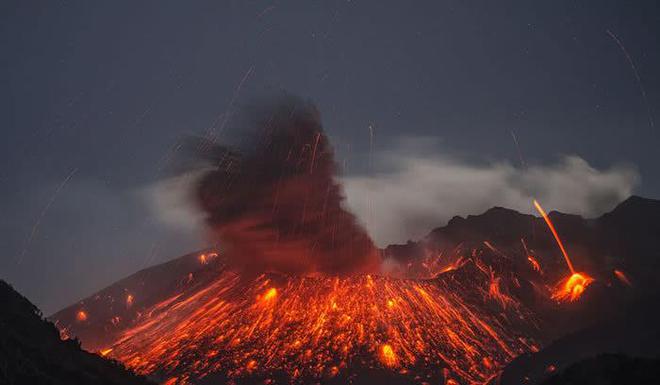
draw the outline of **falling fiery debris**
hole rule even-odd
[[[634,286],[632,284],[632,283],[625,273],[623,271],[616,269],[612,271],[613,272],[616,278],[620,280],[621,282],[630,287]]]
[[[576,272],[561,240],[554,226],[546,212],[536,200],[533,200],[534,205],[545,221],[554,237],[563,255],[571,274],[570,276],[564,279],[558,284],[556,286],[551,296],[555,300],[562,302],[572,302],[577,301],[586,289],[594,280],[594,279],[584,273],[580,273]]]
[[[468,384],[483,384],[498,374],[501,368],[518,354],[537,350],[536,343],[525,334],[518,334],[509,322],[529,322],[528,327],[534,328],[532,315],[513,297],[501,290],[497,278],[497,299],[490,296],[494,274],[483,261],[470,261],[463,265],[473,269],[466,272],[460,271],[473,286],[463,286],[454,279],[412,280],[369,275],[304,277],[263,274],[247,282],[238,272],[223,267],[207,282],[190,284],[188,288],[142,311],[136,321],[101,350],[138,372],[172,380],[171,384],[190,384],[217,373],[237,380],[248,377],[266,380],[277,373],[287,373],[286,382],[303,383],[338,376],[349,381],[356,368],[365,367],[439,380],[440,370],[446,367],[450,376]],[[481,300],[494,304],[499,309],[490,313],[464,299],[465,294],[481,292]]]
[[[531,265],[534,270],[540,273],[542,273],[542,271],[539,263],[532,255],[528,255],[527,258]]]

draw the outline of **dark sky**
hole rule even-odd
[[[475,159],[519,161],[510,131],[514,129],[527,162],[552,163],[560,154],[577,154],[598,169],[622,162],[635,166],[642,178],[635,192],[650,197],[660,197],[658,150],[660,117],[660,4],[656,1],[444,1],[413,2],[351,1],[153,1],[70,2],[71,1],[5,1],[0,5],[1,53],[0,126],[2,130],[0,173],[0,275],[49,313],[143,267],[179,255],[203,244],[202,235],[167,231],[150,216],[142,198],[147,187],[166,175],[172,148],[184,134],[201,134],[211,128],[223,135],[222,123],[252,96],[282,90],[313,100],[322,113],[324,125],[349,173],[364,171],[364,155],[369,149],[369,125],[374,129],[376,146],[389,147],[401,137],[432,137],[442,142],[442,149]]]

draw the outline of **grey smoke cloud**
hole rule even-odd
[[[140,195],[152,218],[162,225],[172,230],[186,234],[204,234],[204,215],[195,203],[194,188],[204,174],[206,170],[202,169],[194,172],[189,172],[159,180],[152,184],[140,189]]]
[[[420,238],[436,227],[443,225],[455,215],[479,214],[494,206],[501,206],[527,213],[533,213],[531,201],[536,197],[547,209],[593,217],[610,210],[617,204],[631,195],[640,178],[636,168],[630,165],[614,165],[605,169],[597,169],[577,155],[564,156],[554,163],[533,165],[523,168],[517,167],[506,161],[477,164],[452,156],[422,155],[408,146],[404,149],[376,154],[375,158],[379,171],[366,175],[350,175],[342,178],[349,208],[357,215],[379,246]]]

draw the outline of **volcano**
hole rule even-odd
[[[552,212],[548,215],[538,202],[533,201],[542,218],[496,207],[481,215],[452,219],[446,227],[433,230],[423,240],[377,250],[366,231],[346,208],[332,148],[323,130],[318,112],[312,104],[290,96],[247,110],[243,132],[254,132],[246,144],[231,146],[208,138],[189,140],[189,148],[204,172],[193,188],[197,204],[205,218],[209,235],[219,247],[191,254],[135,274],[52,316],[64,335],[77,336],[85,348],[121,362],[133,370],[165,384],[210,384],[403,383],[484,384],[496,381],[505,366],[518,357],[531,355],[559,338],[615,313],[638,291],[654,287],[655,259],[646,252],[658,233],[658,202],[633,197],[602,218],[590,219]]]
[[[223,255],[223,250],[204,250],[137,273],[51,316],[64,335],[77,336],[86,349],[117,360],[138,372],[166,384],[251,383],[372,383],[378,381],[413,383],[480,384],[494,382],[505,366],[518,356],[535,357],[546,346],[618,314],[629,304],[654,291],[653,270],[657,273],[655,239],[660,232],[656,220],[660,212],[660,201],[632,197],[607,214],[593,220],[555,212],[549,213],[577,268],[589,272],[595,281],[577,302],[561,303],[552,298],[552,286],[568,273],[562,257],[543,219],[498,207],[479,215],[452,219],[447,226],[433,230],[423,240],[384,248],[382,256],[396,262],[397,270],[386,276],[378,274],[304,276],[273,272],[250,276],[239,273]],[[627,282],[614,272],[625,274]]]
[[[138,303],[140,289],[122,283],[123,288],[133,293],[136,309],[122,316],[102,313],[127,306],[114,300],[110,293],[119,289],[113,287],[82,303],[55,316],[67,331],[88,342],[85,346],[118,360],[137,371],[173,383],[209,383],[218,381],[218,377],[249,382],[270,381],[281,383],[296,382],[304,383],[337,377],[339,383],[349,379],[359,381],[364,372],[379,372],[407,381],[409,377],[438,382],[458,378],[471,383],[484,383],[497,374],[499,368],[519,354],[538,349],[533,337],[538,328],[531,313],[514,298],[506,293],[507,289],[499,278],[492,278],[498,273],[479,259],[468,261],[460,269],[447,272],[432,280],[396,279],[382,276],[362,275],[343,278],[337,277],[306,278],[267,274],[248,281],[226,267],[219,256],[200,272],[181,276],[172,293]],[[148,271],[129,279],[143,287],[149,284],[141,279]],[[493,284],[500,285],[497,292],[489,291]],[[77,316],[81,311],[86,314],[85,320]]]

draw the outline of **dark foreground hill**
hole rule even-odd
[[[505,369],[501,376],[500,385],[537,384],[660,384],[660,315],[657,308],[660,298],[656,295],[648,295],[640,298],[622,307],[618,314],[598,321],[587,327],[561,337],[537,353],[521,355],[512,361]],[[655,382],[648,382],[648,378],[654,378]],[[605,378],[612,380],[601,382]],[[625,381],[619,380],[628,377]]]
[[[52,323],[42,319],[39,310],[4,281],[0,280],[0,303],[2,308],[0,312],[0,384],[15,385],[54,385],[97,384],[148,385],[153,383],[128,371],[118,363],[107,360],[97,355],[82,350],[77,339],[61,340],[59,332]]]
[[[660,383],[660,359],[638,358],[634,358],[620,354],[603,354],[598,356],[580,361],[572,365],[565,370],[551,377],[542,384],[545,385],[625,385],[629,384],[642,385],[655,385]]]

